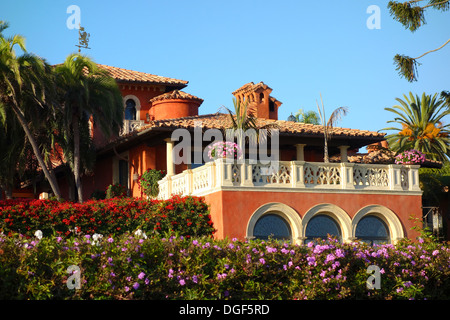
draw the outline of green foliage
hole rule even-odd
[[[138,182],[141,189],[144,194],[148,196],[153,198],[157,196],[159,193],[159,188],[158,181],[162,179],[165,175],[165,174],[164,170],[148,169],[142,175],[139,179]]]
[[[402,127],[389,127],[381,130],[392,130],[397,132],[387,135],[386,138],[391,149],[396,152],[401,152],[406,150],[415,149],[425,154],[430,159],[446,161],[450,143],[450,124],[443,124],[443,118],[450,114],[450,111],[442,99],[438,99],[438,94],[430,95],[423,93],[421,97],[415,96],[410,91],[409,96],[404,95],[404,100],[397,98],[396,99],[400,104],[384,109],[394,114],[395,118],[387,123],[394,123]]]
[[[139,229],[148,234],[178,234],[186,237],[208,235],[212,235],[214,231],[208,207],[202,198],[192,197],[175,197],[164,201],[153,201],[131,198],[117,198],[102,200],[91,200],[82,204],[47,200],[19,201],[12,200],[0,201],[0,232],[8,233],[22,233],[26,238],[34,237],[35,230],[41,230],[45,236],[55,233],[62,236],[68,236],[76,234],[92,234],[96,233],[108,235],[113,233],[117,235]]]
[[[320,118],[318,113],[312,110],[304,111],[303,109],[299,109],[297,113],[295,114],[296,122],[306,123],[311,124],[319,125],[320,123]]]
[[[421,64],[417,62],[416,59],[412,58],[408,56],[397,54],[394,58],[394,63],[396,66],[396,70],[401,77],[403,77],[410,82],[412,82],[417,81],[418,74],[417,67],[417,66]]]
[[[414,32],[421,26],[426,23],[424,15],[424,9],[415,3],[408,2],[404,2],[400,3],[396,1],[389,1],[388,6],[391,16],[394,16],[394,19],[401,23],[404,27]]]
[[[106,191],[106,199],[109,199],[119,197],[123,197],[127,196],[127,188],[124,186],[120,184],[111,184],[113,185],[109,185]]]
[[[450,187],[450,163],[446,162],[441,169],[431,168],[419,168],[419,176],[420,186],[423,192],[422,199],[423,199],[423,203],[429,206],[438,206],[443,198],[449,196],[448,191],[448,187]]]
[[[450,299],[449,248],[426,238],[416,243],[403,241],[396,245],[370,246],[362,243],[342,244],[333,239],[303,246],[270,241],[215,240],[203,237],[192,239],[181,237],[143,237],[138,233],[126,233],[119,236],[106,236],[97,243],[90,235],[66,238],[51,236],[39,239],[26,239],[17,235],[8,237],[0,236],[0,299],[232,299]],[[381,290],[366,289],[367,268],[371,265],[379,266],[381,273]],[[71,290],[67,288],[67,267],[75,265],[81,269],[80,280],[81,290]]]

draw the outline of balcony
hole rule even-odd
[[[124,120],[123,122],[123,126],[120,132],[120,136],[126,135],[127,134],[139,128],[145,124],[146,123],[142,120]]]
[[[268,164],[251,163],[247,160],[242,163],[234,163],[224,159],[218,159],[202,166],[191,170],[186,170],[179,174],[171,176],[167,176],[159,182],[159,191],[158,199],[168,199],[173,195],[188,196],[203,196],[221,190],[248,191],[309,192],[384,193],[421,194],[418,171],[419,165],[396,165],[360,164],[344,162],[340,163],[325,163],[298,161],[279,161],[275,167]]]

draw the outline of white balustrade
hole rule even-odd
[[[341,163],[323,163],[299,161],[286,161],[272,162],[271,164],[251,163],[247,160],[235,162],[224,159],[218,159],[192,170],[185,170],[183,173],[162,179],[159,183],[160,191],[157,199],[166,199],[173,195],[205,195],[221,188],[248,190],[252,188],[275,188],[279,190],[287,189],[310,190],[314,192],[329,190],[344,190],[356,193],[360,190],[377,192],[381,191],[388,192],[394,191],[399,192],[421,192],[419,185],[418,166],[408,165],[397,165],[359,164],[345,162]]]

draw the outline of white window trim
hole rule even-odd
[[[299,214],[292,208],[285,204],[281,203],[268,203],[258,208],[252,215],[247,225],[246,239],[254,239],[254,228],[258,220],[263,216],[269,214],[273,214],[277,215],[281,217],[288,223],[291,230],[292,242],[297,244],[301,243],[302,236],[301,231],[302,220]]]
[[[381,219],[387,226],[389,230],[389,236],[392,243],[395,244],[399,240],[405,237],[402,225],[396,214],[391,210],[381,205],[369,205],[359,210],[355,215],[352,220],[352,231],[353,235],[356,235],[356,228],[360,220],[366,216],[370,215],[375,216]]]
[[[351,242],[352,238],[352,222],[347,212],[338,206],[333,204],[324,203],[315,206],[308,210],[303,217],[302,222],[302,231],[303,235],[306,235],[306,228],[309,222],[314,216],[321,215],[325,215],[330,217],[337,223],[339,228],[341,232],[342,242]]]

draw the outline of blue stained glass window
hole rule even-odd
[[[390,238],[388,229],[385,223],[379,218],[371,215],[372,216],[367,216],[361,219],[358,223],[355,234],[356,237],[364,242],[371,244],[377,244],[388,243],[390,242]]]
[[[267,239],[270,237],[274,239],[283,240],[291,240],[291,229],[288,223],[281,216],[274,214],[268,214],[263,216],[256,222],[253,233],[254,237],[258,239]]]
[[[305,244],[318,238],[323,239],[327,239],[328,235],[336,237],[341,241],[341,233],[340,228],[334,219],[326,215],[318,215],[310,219],[306,228],[305,236],[306,236]]]

